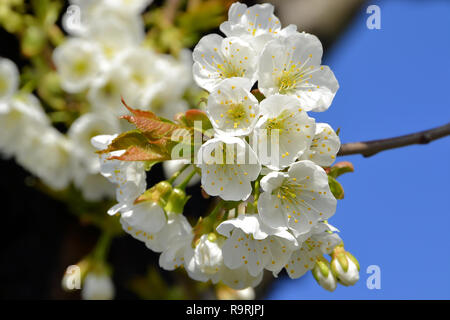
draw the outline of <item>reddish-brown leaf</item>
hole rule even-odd
[[[170,155],[166,154],[165,152],[161,152],[153,149],[139,146],[130,146],[125,153],[120,156],[114,156],[109,158],[110,160],[114,159],[124,161],[164,161],[170,159]]]

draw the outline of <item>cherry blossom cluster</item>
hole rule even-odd
[[[95,0],[71,0],[70,5],[63,18],[63,26],[68,35],[60,45],[53,50],[52,61],[56,69],[56,78],[63,91],[83,101],[78,117],[73,121],[65,134],[55,128],[37,96],[20,88],[19,71],[12,61],[0,57],[0,153],[8,157],[14,157],[18,163],[54,190],[63,190],[74,184],[86,200],[95,201],[114,197],[114,185],[101,175],[97,156],[90,142],[91,138],[99,134],[111,134],[121,132],[127,129],[117,118],[124,110],[120,102],[122,96],[139,108],[152,111],[161,116],[172,118],[175,113],[187,110],[188,106],[182,95],[193,85],[191,54],[188,50],[181,52],[179,58],[157,52],[144,44],[145,32],[142,13],[152,1],[148,0]]]
[[[328,290],[334,290],[338,280],[345,285],[354,284],[359,277],[357,261],[342,248],[342,241],[328,221],[335,213],[337,201],[330,189],[328,175],[324,169],[331,166],[340,147],[340,140],[335,131],[326,123],[317,123],[307,112],[323,112],[329,108],[339,86],[330,68],[321,64],[322,46],[318,38],[310,34],[297,32],[295,25],[282,28],[272,5],[266,4],[250,6],[235,2],[230,8],[228,20],[220,25],[220,29],[225,35],[212,34],[203,37],[193,51],[193,71],[195,82],[209,93],[205,111],[215,132],[198,149],[198,162],[190,167],[201,174],[201,186],[204,192],[219,199],[217,207],[194,227],[184,217],[182,208],[187,198],[178,190],[161,182],[150,189],[152,201],[139,201],[146,189],[144,164],[110,159],[119,157],[126,151],[116,151],[101,155],[101,173],[116,184],[118,204],[110,209],[110,214],[120,213],[123,229],[155,252],[160,252],[160,266],[168,271],[183,266],[191,278],[200,281],[222,282],[235,289],[257,286],[265,269],[277,276],[284,268],[291,278],[299,278],[311,269],[317,281]],[[97,136],[92,143],[100,150],[106,149],[116,136]],[[333,254],[334,268],[323,258],[324,254]]]

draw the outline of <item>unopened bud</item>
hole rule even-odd
[[[223,300],[254,300],[255,298],[255,292],[253,288],[249,287],[245,289],[239,290],[234,290],[224,285],[222,286],[218,286],[216,290],[216,292],[218,299]]]
[[[109,300],[113,299],[115,294],[115,290],[114,285],[110,276],[106,273],[91,272],[87,274],[83,284],[81,295],[83,300]]]
[[[46,42],[46,37],[44,31],[40,27],[36,26],[32,26],[27,29],[26,30],[22,39],[22,51],[25,56],[30,57],[36,55],[40,53],[44,47]]]
[[[179,213],[179,214],[183,213],[183,210],[186,203],[188,199],[188,197],[184,191],[178,188],[173,188],[173,189],[167,201],[167,203],[164,209],[167,212]]]
[[[331,292],[335,290],[337,285],[337,280],[333,274],[330,267],[330,264],[325,258],[322,257],[318,258],[314,267],[312,271],[313,276],[320,286],[321,286],[325,289]]]
[[[331,268],[333,273],[338,280],[342,285],[347,286],[354,285],[359,279],[359,273],[360,267],[357,259],[343,248],[338,246],[333,250],[332,257]]]
[[[155,185],[151,188],[146,191],[140,196],[135,200],[135,204],[142,202],[149,201],[151,201],[157,203],[163,208],[166,204],[170,196],[173,189],[171,184],[166,181],[162,181]]]

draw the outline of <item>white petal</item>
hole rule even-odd
[[[194,64],[193,71],[195,80],[198,85],[208,91],[212,91],[222,80],[234,77],[243,77],[249,79],[253,85],[256,80],[255,76],[256,72],[256,57],[252,48],[244,41],[236,37],[224,38],[216,34],[211,34],[202,38],[194,49],[193,54]]]
[[[138,204],[137,204],[130,208],[130,211],[123,212],[122,216],[127,222],[133,228],[141,230],[148,233],[156,233],[160,231],[166,224],[166,219],[164,211],[158,204],[151,202],[143,202]]]
[[[5,101],[9,100],[16,91],[17,91],[19,83],[19,72],[16,65],[10,60],[5,58],[0,58],[0,101]]]
[[[305,160],[310,160],[319,165],[325,167],[331,166],[335,159],[340,147],[340,140],[335,132],[328,124],[324,123],[317,123],[315,136],[309,150],[304,153],[300,159]]]
[[[260,67],[258,73],[258,85],[260,90],[267,96],[279,93],[292,95],[298,98],[303,109],[307,111],[324,111],[330,106],[335,94],[339,87],[338,83],[332,72],[328,67],[320,65],[323,51],[320,41],[315,36],[305,33],[297,33],[284,38],[279,38],[267,44],[262,52],[259,63]]]
[[[255,125],[259,115],[259,111],[258,100],[250,93],[251,83],[247,78],[231,78],[224,80],[213,90],[208,98],[207,113],[215,129],[221,134],[226,134],[236,136],[249,134]]]
[[[288,220],[286,215],[282,209],[282,205],[280,201],[276,196],[272,196],[270,192],[265,192],[260,195],[258,202],[258,211],[260,216],[264,223],[273,228],[288,227]]]

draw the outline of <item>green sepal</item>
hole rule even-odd
[[[345,253],[345,251],[341,252],[340,251],[337,255],[336,253],[336,257],[335,257],[341,266],[345,273],[346,271],[347,273],[349,265],[347,257]]]
[[[24,34],[22,38],[22,44],[21,42],[22,49],[22,53],[27,57],[31,57],[37,55],[42,52],[46,44],[46,37],[45,33],[43,29],[37,26],[31,26],[26,29]]]
[[[347,161],[343,161],[337,163],[330,168],[329,167],[328,174],[328,175],[334,178],[336,178],[345,173],[352,172],[354,172],[354,167],[352,163]]]
[[[318,272],[320,272],[324,278],[327,278],[329,276],[330,270],[330,265],[328,261],[324,258],[323,257],[319,257],[317,260],[315,265],[312,271],[314,277],[318,282],[319,280]]]
[[[223,207],[227,210],[231,210],[237,208],[242,201],[224,201]]]
[[[179,188],[173,188],[172,192],[171,192],[166,205],[163,209],[167,212],[171,212],[179,214],[182,214],[183,212],[184,207],[186,203],[189,199],[190,197],[186,195],[185,191]]]
[[[176,120],[183,125],[187,127],[194,127],[195,122],[201,122],[202,126],[202,130],[208,130],[213,128],[213,127],[206,113],[203,111],[199,109],[191,109],[182,114],[178,114],[176,117]]]
[[[162,207],[164,207],[167,203],[169,197],[173,189],[171,184],[166,181],[162,181],[160,182],[144,192],[144,193],[135,200],[135,204],[143,202],[150,201],[157,203]]]
[[[360,271],[360,266],[358,261],[351,253],[346,251],[346,254],[349,259],[357,266],[357,270]]]
[[[344,198],[344,190],[342,186],[336,179],[329,175],[328,178],[330,189],[336,199],[340,200]]]

